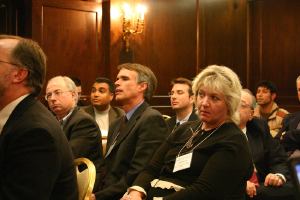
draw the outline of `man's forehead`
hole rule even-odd
[[[259,90],[266,90],[270,91],[270,89],[268,87],[264,86],[260,86],[256,89]]]
[[[102,83],[95,82],[93,85],[93,87],[98,88],[107,88],[110,86],[105,82],[100,82]]]
[[[50,80],[47,85],[47,89],[51,89],[55,90],[60,89],[66,89],[67,87],[65,83],[62,79],[53,79],[55,80]]]
[[[133,76],[137,76],[137,72],[133,70],[130,70],[123,68],[119,71],[118,76],[127,76],[125,77]]]
[[[6,38],[8,39],[0,39],[0,48],[11,49],[12,49],[18,44],[19,40],[10,38]]]
[[[176,90],[174,89],[178,90],[189,89],[189,86],[186,84],[179,83],[175,83],[172,88],[172,89]]]

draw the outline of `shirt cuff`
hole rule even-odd
[[[147,195],[146,191],[144,190],[145,189],[139,186],[131,186],[133,187],[129,187],[127,190],[127,194],[128,193],[132,190],[135,190],[144,194],[144,198],[143,198],[144,200]]]
[[[279,177],[285,184],[286,180],[286,179],[284,175],[280,173],[275,173],[275,175]]]

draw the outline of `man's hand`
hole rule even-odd
[[[140,192],[135,190],[131,190],[129,193],[125,193],[121,199],[119,200],[142,200],[142,199],[144,195]]]
[[[256,195],[256,184],[249,181],[247,181],[246,191],[249,197],[252,198]]]
[[[265,179],[264,186],[273,186],[277,187],[282,186],[284,182],[281,178],[281,177],[275,174],[271,173],[269,173],[266,177]]]

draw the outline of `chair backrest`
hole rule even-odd
[[[85,158],[78,158],[74,160],[74,161],[76,168],[77,177],[79,196],[79,200],[89,200],[91,194],[94,186],[96,175],[96,170],[94,165],[89,159]]]
[[[168,115],[162,114],[164,115],[162,115],[165,120],[166,120],[170,118],[172,118]]]

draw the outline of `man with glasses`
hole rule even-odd
[[[171,86],[172,88],[170,93],[169,93],[171,105],[172,109],[175,111],[176,115],[170,118],[166,120],[169,130],[173,130],[179,125],[185,122],[198,120],[198,116],[195,112],[194,105],[194,98],[192,90],[192,82],[189,80],[185,78],[180,77],[173,80],[172,79]]]
[[[46,57],[42,50],[36,42],[16,36],[0,35],[0,199],[7,200],[26,199],[55,200],[59,199],[78,200],[78,193],[75,170],[73,162],[72,152],[68,145],[67,140],[58,124],[56,120],[46,107],[39,102],[36,97],[41,93],[46,72]]]
[[[55,115],[57,119],[60,123],[63,130],[69,142],[69,144],[73,152],[74,158],[84,157],[89,159],[93,162],[95,166],[99,177],[99,171],[103,156],[102,151],[101,134],[100,130],[97,124],[93,118],[88,114],[81,110],[77,107],[78,94],[76,90],[76,86],[74,82],[68,77],[64,76],[58,76],[49,80],[46,89],[46,93],[45,97],[51,110]],[[96,186],[98,180],[96,177]]]
[[[247,192],[247,199],[260,200],[278,200],[285,199],[292,200],[294,199],[293,192],[293,188],[291,184],[287,162],[287,156],[284,150],[277,140],[273,139],[270,133],[268,125],[266,121],[252,116],[253,115],[256,102],[254,97],[248,89],[243,89],[241,96],[241,104],[239,109],[240,119],[240,127],[245,134],[252,154],[253,163],[255,170],[251,179],[247,181],[246,194]]]

